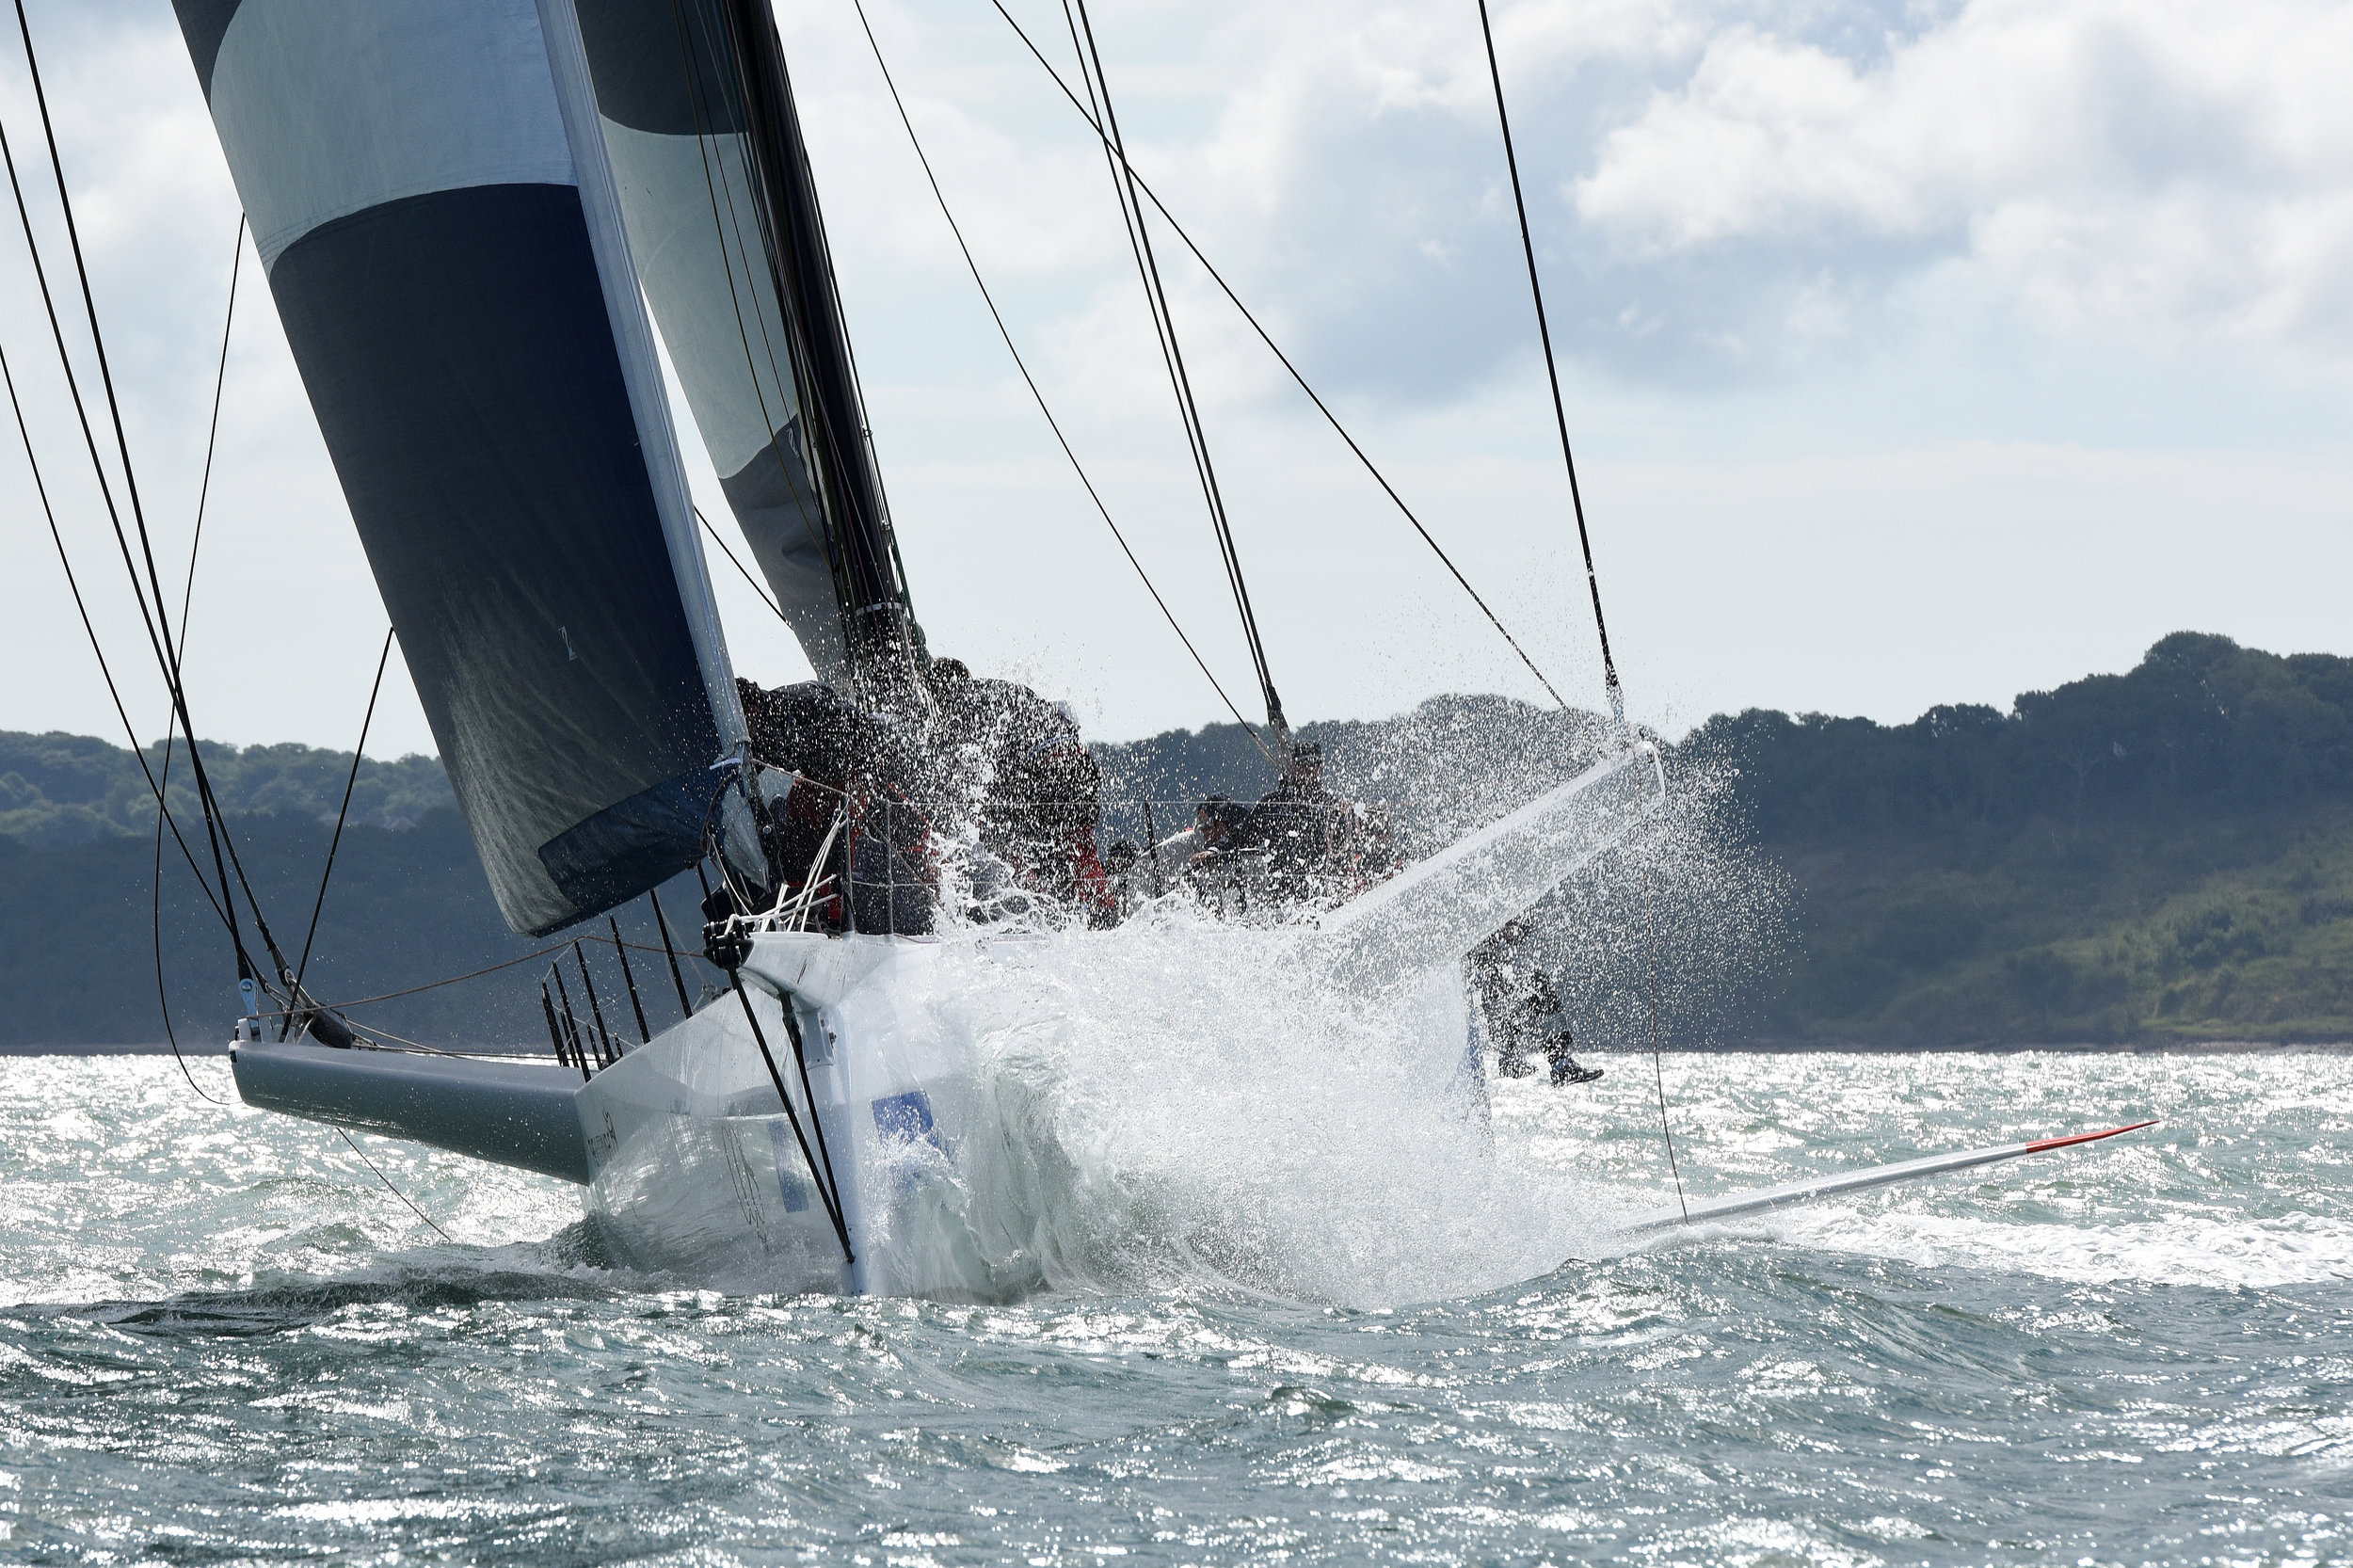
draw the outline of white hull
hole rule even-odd
[[[633,1267],[687,1272],[732,1288],[992,1299],[1032,1288],[1044,1279],[1062,1191],[1036,1179],[1038,1149],[1023,1148],[1022,1086],[1001,1072],[1004,1043],[1083,1029],[1086,1010],[1058,1007],[1058,987],[1030,985],[1041,943],[970,936],[938,940],[790,934],[758,938],[744,1000],[726,996],[599,1074],[576,1095],[589,1158],[588,1210],[607,1243]],[[1410,1000],[1428,1049],[1406,1066],[1424,1086],[1431,1113],[1476,1113],[1476,1084],[1466,1074],[1467,1020],[1459,984],[1449,975]],[[783,1015],[792,1006],[808,1053],[808,1082],[824,1151],[808,1160],[760,1048],[763,1039],[813,1152],[817,1146]],[[770,994],[770,974],[812,961],[855,968],[857,979],[838,995]],[[1269,933],[1193,933],[1194,939],[1262,966]],[[847,1260],[818,1188],[829,1157],[854,1262]],[[1000,1004],[983,1030],[952,1000],[993,991]],[[1118,985],[1119,955],[1096,952],[1090,992]],[[1080,936],[1051,941],[1096,945]]]
[[[1655,751],[1639,745],[1312,923],[1267,930],[1145,918],[1109,931],[1035,936],[985,927],[933,937],[837,936],[755,927],[731,993],[580,1082],[576,1070],[260,1041],[248,1032],[234,1053],[239,1090],[251,1104],[397,1136],[586,1183],[589,1217],[627,1262],[734,1288],[986,1298],[1015,1294],[1085,1260],[1064,1225],[1077,1148],[1103,1143],[1130,1102],[1113,1096],[1078,1118],[1040,1111],[1040,1070],[1102,1078],[1147,1042],[1161,1080],[1212,1108],[1272,1050],[1332,1075],[1378,1075],[1401,1111],[1362,1128],[1327,1106],[1342,1136],[1396,1139],[1398,1119],[1484,1118],[1461,980],[1461,959],[1496,929],[1629,834],[1664,796]],[[1310,1155],[1290,1146],[1297,1117],[1246,1127],[1213,1115],[1270,1172]]]

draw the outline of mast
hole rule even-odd
[[[777,33],[766,0],[720,0],[733,42],[747,136],[766,211],[769,257],[793,331],[805,394],[816,425],[814,447],[826,512],[840,559],[837,574],[843,625],[853,663],[867,679],[890,679],[867,665],[904,664],[914,651],[913,620],[872,444],[812,173]]]

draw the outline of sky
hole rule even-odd
[[[2162,634],[2200,629],[2277,650],[2352,653],[2353,102],[2353,8],[2319,0],[1497,0],[1496,29],[1611,638],[1633,713],[1671,733],[1746,706],[1907,720],[1938,702],[1990,702],[2135,662]],[[1600,704],[1600,665],[1472,0],[1094,0],[1091,11],[1135,163],[1570,702]],[[851,0],[783,0],[778,11],[916,607],[935,649],[1069,700],[1096,737],[1126,739],[1225,715],[1065,464],[992,328],[886,94]],[[1246,712],[1250,665],[1094,140],[988,0],[866,0],[885,56],[1019,348],[1154,583]],[[1389,714],[1442,691],[1544,692],[1208,281],[1163,232],[1160,251],[1273,670],[1293,721]],[[34,0],[29,9],[161,573],[180,582],[195,520],[240,209],[167,0]],[[244,250],[185,655],[192,711],[208,738],[352,745],[386,622],[248,242]],[[71,552],[140,735],[160,735],[166,714],[15,231],[0,232],[0,333]],[[0,447],[0,728],[121,736],[10,430]],[[21,48],[0,44],[0,110],[49,255],[66,256]],[[737,669],[771,684],[807,672],[792,639],[717,556],[712,565]],[[367,750],[432,750],[431,735],[395,655]],[[1057,65],[1071,57],[1058,6],[1006,0]],[[698,501],[716,522],[727,509],[674,393]]]

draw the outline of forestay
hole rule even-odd
[[[174,0],[303,380],[439,746],[504,917],[520,932],[547,933],[632,896],[695,860],[718,759],[744,732],[569,0]],[[333,633],[342,610],[315,604],[270,607],[296,638]]]

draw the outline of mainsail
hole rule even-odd
[[[519,931],[542,934],[613,905],[693,862],[718,775],[709,771],[744,731],[570,0],[173,0],[294,354],[446,766],[504,917]],[[296,637],[332,633],[315,606],[283,606],[280,624]]]
[[[914,640],[906,594],[872,457],[809,167],[774,22],[765,0],[577,0],[581,29],[639,274],[722,487],[783,613],[820,678],[840,688],[886,686]]]

